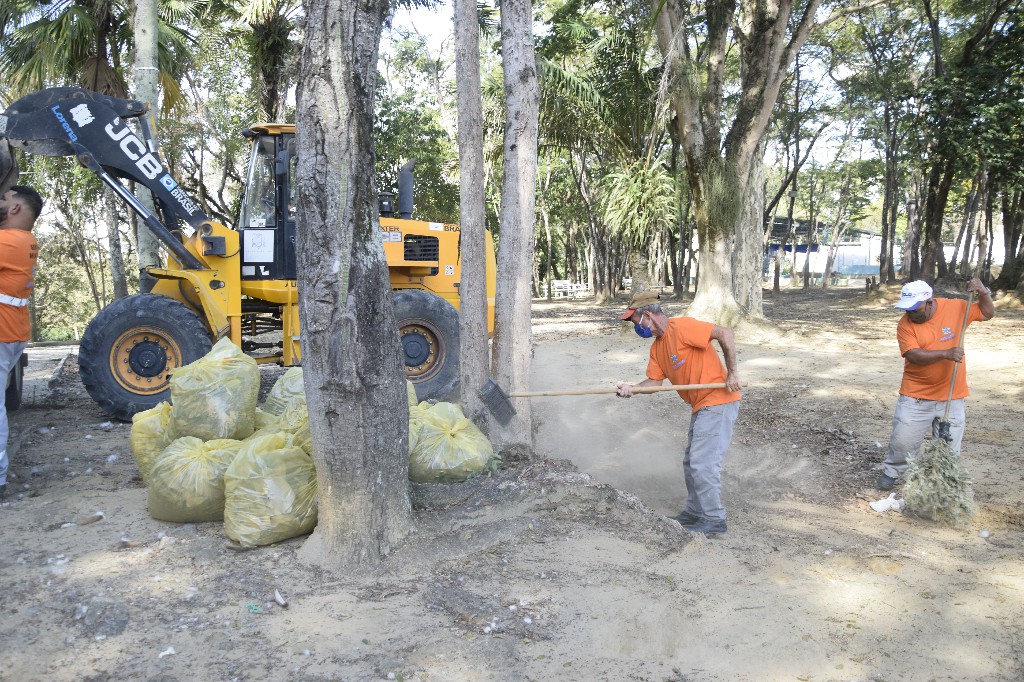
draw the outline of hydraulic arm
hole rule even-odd
[[[18,99],[0,117],[0,135],[8,144],[0,144],[0,189],[5,191],[17,181],[17,165],[12,150],[19,149],[29,153],[50,156],[74,156],[85,167],[92,171],[136,212],[184,269],[201,270],[206,267],[171,232],[181,219],[198,231],[210,219],[168,173],[158,155],[147,106],[143,102],[112,97],[79,88],[50,88]],[[161,220],[136,198],[117,178],[133,181],[148,189],[153,195],[165,220]],[[138,118],[141,137],[126,122]]]

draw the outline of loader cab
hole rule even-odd
[[[247,178],[238,225],[242,255],[241,264],[241,280],[296,280],[296,235],[294,182],[296,165],[294,125],[268,124],[251,128],[244,133],[253,140]]]

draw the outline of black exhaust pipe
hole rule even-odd
[[[400,170],[398,192],[398,212],[401,219],[408,220],[412,218],[413,211],[414,179],[413,170],[416,164],[416,160],[411,160],[402,166]]]

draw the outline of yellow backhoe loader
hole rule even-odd
[[[7,191],[18,175],[12,149],[50,156],[74,156],[125,201],[167,249],[167,267],[148,268],[142,279],[148,291],[113,301],[93,319],[80,341],[79,370],[87,391],[109,415],[124,420],[169,398],[169,376],[176,369],[202,357],[217,339],[227,337],[259,361],[291,366],[301,364],[295,246],[295,129],[291,124],[256,125],[243,133],[252,141],[248,175],[238,224],[234,230],[210,219],[169,173],[158,155],[146,104],[75,88],[51,88],[17,99],[0,118],[0,189]],[[412,165],[407,163],[400,182],[397,214],[387,195],[382,195],[380,228],[394,295],[394,305],[407,376],[415,385],[419,399],[448,397],[457,389],[459,356],[460,227],[412,220]],[[488,234],[486,269],[489,331],[493,330],[495,267],[493,243]],[[121,181],[129,179],[151,191],[158,209],[152,213]]]

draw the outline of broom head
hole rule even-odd
[[[498,422],[503,425],[507,425],[516,412],[508,396],[494,380],[488,379],[486,383],[481,387],[480,392],[481,398],[484,404]]]

